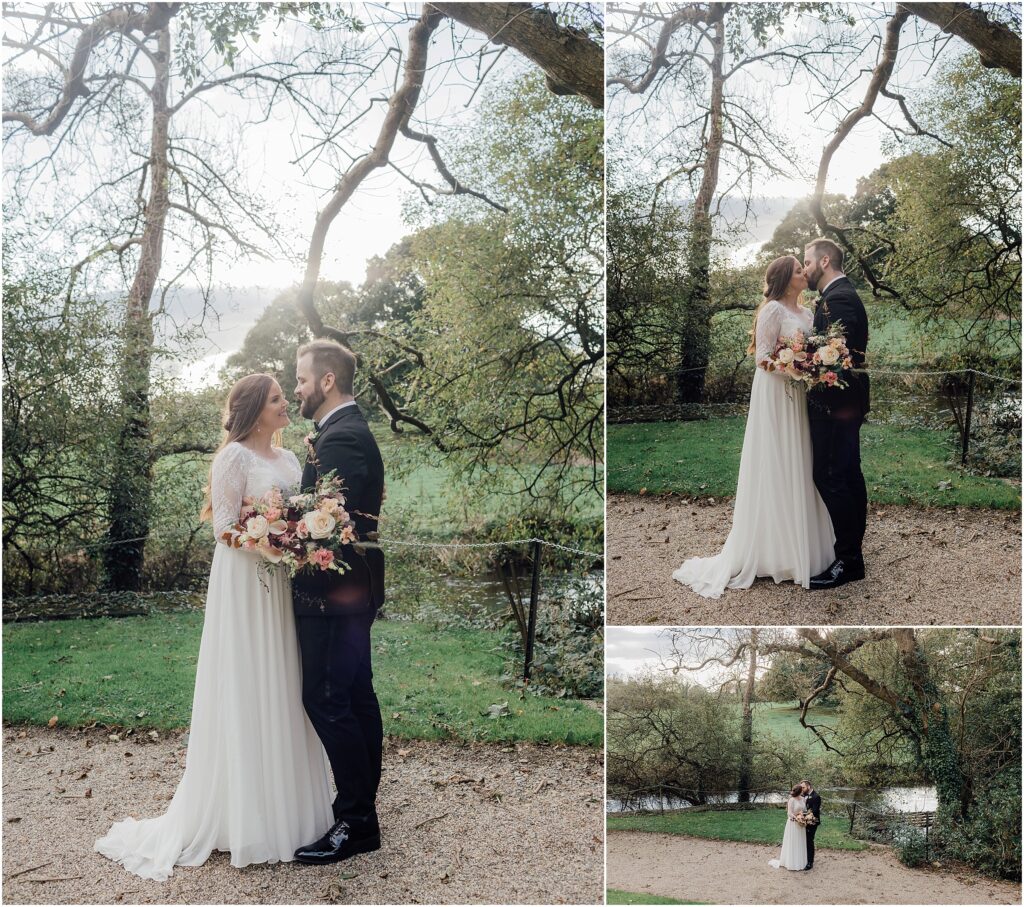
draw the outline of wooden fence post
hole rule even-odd
[[[975,384],[975,371],[970,369],[969,374],[967,400],[962,443],[962,448],[961,467],[966,466],[969,448]]]
[[[541,552],[541,543],[535,539],[532,545],[532,576],[530,602],[528,618],[525,652],[524,681],[529,682],[533,661],[533,654],[536,629],[536,624],[539,595]]]

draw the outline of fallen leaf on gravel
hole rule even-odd
[[[397,755],[404,758],[410,755],[410,749],[397,749]]]
[[[92,790],[93,789],[89,788],[85,790],[84,797],[86,798],[91,798],[92,796]]]
[[[21,817],[12,817],[7,819],[8,824],[9,823],[16,823],[21,821]]]
[[[450,877],[448,871],[441,873],[439,877],[441,881],[446,883],[450,881]]]
[[[112,734],[108,735],[108,740],[112,742],[117,742],[120,740],[120,736],[117,734]]]
[[[58,716],[55,715],[50,718],[48,722],[48,727],[52,728],[56,726],[58,722]]]
[[[24,739],[27,735],[25,731],[22,731],[17,734],[18,739]]]
[[[344,898],[344,891],[342,886],[337,882],[331,882],[321,895],[322,899],[330,903],[337,903]]]

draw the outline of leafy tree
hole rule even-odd
[[[554,97],[534,75],[514,87],[495,90],[483,101],[478,130],[453,153],[461,172],[490,196],[502,198],[505,213],[487,209],[472,197],[457,197],[418,214],[429,223],[414,235],[410,248],[425,294],[402,339],[424,363],[396,390],[408,410],[430,425],[448,465],[466,480],[460,488],[478,496],[495,489],[509,495],[525,495],[558,506],[599,489],[603,436],[602,213],[603,209],[602,122],[600,115],[582,110],[578,101]]]
[[[91,572],[86,550],[95,544],[103,522],[107,498],[107,465],[116,428],[116,384],[109,365],[119,352],[118,321],[110,304],[76,295],[62,299],[60,282],[35,274],[19,274],[5,266],[3,370],[3,505],[4,593],[61,592],[69,581],[80,586],[89,583]],[[7,233],[4,258],[26,252],[17,236]]]

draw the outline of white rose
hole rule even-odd
[[[334,529],[336,525],[335,517],[318,510],[304,514],[303,519],[308,530],[310,537],[314,539],[322,539],[328,537]]]
[[[786,365],[787,365],[793,362],[795,357],[794,351],[788,348],[784,348],[779,352],[778,357],[779,361]]]
[[[839,353],[834,349],[830,345],[819,350],[819,355],[822,363],[827,366],[831,366],[837,363],[839,359]]]
[[[266,537],[269,531],[269,523],[267,519],[260,514],[249,519],[246,524],[246,532],[251,539],[258,540]]]

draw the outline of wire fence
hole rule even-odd
[[[577,560],[584,559],[591,567],[604,559],[603,553],[535,537],[503,540],[441,542],[380,538],[366,545],[383,549],[464,550],[505,550],[528,547],[528,558],[499,562],[499,570],[508,601],[511,615],[522,635],[524,655],[523,680],[529,682],[533,666],[541,586],[543,552],[545,548],[563,553]],[[194,610],[203,606],[204,597],[201,593],[187,590],[162,590],[144,593],[100,590],[95,592],[85,592],[12,596],[4,600],[3,623],[74,618],[143,616],[161,612]],[[159,539],[154,535],[77,547],[66,551],[65,555],[76,555],[85,551]],[[527,573],[529,581],[527,593],[523,588]]]
[[[871,380],[872,397],[867,422],[904,428],[923,428],[955,432],[961,466],[967,466],[974,452],[999,457],[1007,452],[999,450],[1002,438],[1020,435],[1021,411],[1021,379],[974,368],[943,370],[894,369],[881,367],[864,370]],[[610,379],[608,423],[624,423],[704,420],[746,415],[749,401],[749,382],[754,372],[749,368],[725,373],[691,368],[639,371],[627,381],[620,374],[618,384]],[[699,401],[679,401],[675,379],[678,375],[706,371],[705,396]],[[1016,473],[1016,463],[1008,463],[1009,473]]]
[[[741,792],[736,788],[725,790],[686,788],[668,784],[661,784],[626,790],[616,790],[610,785],[608,795],[608,811],[654,814],[663,815],[667,812],[695,810],[701,811],[718,810],[730,811],[754,808],[783,808],[787,802],[789,787],[787,781],[772,785],[743,789],[748,801],[740,801]],[[817,789],[822,798],[823,807],[834,815],[838,807],[847,815],[847,832],[853,836],[904,847],[908,842],[918,843],[924,850],[925,860],[931,860],[936,809],[899,809],[883,807],[878,801],[882,797],[883,791],[868,790],[868,796],[874,798],[874,802],[844,797],[839,794],[852,789],[825,786]],[[617,804],[619,809],[610,809]]]

